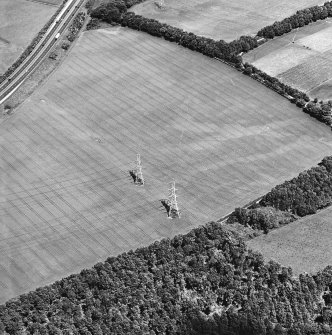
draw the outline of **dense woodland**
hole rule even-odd
[[[332,156],[323,158],[319,165],[301,173],[298,177],[277,186],[264,196],[261,200],[248,208],[236,208],[234,212],[229,218],[228,223],[232,223],[237,222],[245,226],[249,226],[256,230],[262,230],[266,233],[270,230],[291,222],[300,217],[315,213],[320,209],[332,205]]]
[[[332,266],[314,276],[302,275],[297,279],[292,276],[292,270],[271,262],[265,264],[261,255],[247,250],[244,242],[235,234],[216,223],[210,223],[186,234],[163,240],[146,247],[107,259],[106,263],[99,263],[89,270],[83,270],[80,274],[71,276],[48,286],[21,296],[0,307],[0,330],[10,334],[81,334],[88,335],[115,334],[147,334],[151,335],[162,334],[237,334],[250,335],[269,334],[280,335],[331,334],[332,318]]]
[[[257,34],[259,36],[270,39],[274,38],[276,36],[280,36],[291,31],[293,29],[299,28],[309,24],[318,20],[323,20],[328,17],[332,17],[332,1],[326,2],[321,6],[315,6],[298,11],[290,17],[286,18],[281,21],[277,21],[271,25],[265,27],[260,30]]]
[[[51,285],[23,295],[0,306],[0,334],[68,334],[79,335],[125,334],[170,335],[175,334],[276,335],[299,335],[332,334],[332,266],[313,276],[307,275],[293,276],[291,268],[285,268],[274,262],[264,263],[262,256],[247,249],[243,240],[220,224],[211,222],[184,235],[179,235],[118,256],[109,258],[103,263],[98,263],[91,269],[58,281]],[[302,173],[297,177],[274,188],[256,205],[248,209],[236,209],[237,218],[243,224],[267,231],[292,221],[301,216],[316,212],[320,208],[330,205],[332,200],[332,157],[326,157],[318,166]],[[117,21],[126,26],[148,32],[213,57],[217,57],[237,64],[241,63],[237,55],[243,49],[245,44],[255,43],[251,38],[243,37],[231,43],[204,38],[127,12],[132,3],[119,0],[105,10],[99,8],[94,17],[111,22]],[[255,69],[245,66],[248,75],[258,74]],[[297,98],[305,100],[305,95]]]

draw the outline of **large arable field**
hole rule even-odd
[[[220,62],[176,45],[140,32],[119,28],[84,33],[60,68],[11,116],[0,124],[1,178],[0,302],[21,293],[54,281],[113,255],[148,244],[155,240],[186,232],[196,226],[222,217],[234,209],[264,194],[274,186],[310,167],[332,152],[332,141],[330,129],[304,113],[286,100],[257,82]],[[169,184],[175,178],[182,218],[169,220],[159,200],[167,198]],[[134,167],[135,155],[140,152],[146,184],[142,187],[134,185],[128,171]]]
[[[272,259],[284,266],[291,266],[296,275],[305,272],[313,274],[331,264],[332,256],[332,226],[331,222],[332,212],[331,206],[314,215],[308,216],[297,221],[258,237],[248,241],[248,247],[263,254],[267,261]]]
[[[278,78],[283,82],[299,89],[307,93],[312,98],[316,97],[320,100],[328,100],[332,98],[332,19],[328,19],[311,24],[269,41],[261,46],[253,50],[244,56],[244,61],[248,62],[269,74]]]
[[[299,0],[295,1],[279,0],[272,0],[268,1],[260,0],[254,0],[250,1],[246,0],[231,1],[227,0],[193,0],[189,1],[185,0],[148,0],[129,9],[139,15],[140,15],[158,20],[180,28],[186,31],[218,40],[232,41],[242,35],[255,34],[263,27],[273,23],[274,21],[279,20],[291,15],[300,9],[323,3],[316,0]]]
[[[5,72],[15,61],[21,54],[40,30],[47,22],[56,11],[57,7],[63,0],[45,0],[41,1],[15,0],[0,0],[0,74]]]

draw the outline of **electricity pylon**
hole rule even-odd
[[[169,194],[168,201],[169,209],[168,216],[169,218],[180,217],[180,212],[178,207],[177,198],[176,192],[177,190],[175,186],[175,181],[173,180],[171,184],[171,188],[169,190]]]
[[[142,171],[142,167],[141,163],[140,154],[137,154],[136,164],[135,175],[135,184],[140,185],[144,185],[144,180]]]

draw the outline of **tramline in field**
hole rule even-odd
[[[64,277],[112,256],[191,229],[211,220],[216,220],[267,192],[274,186],[312,166],[331,153],[332,143],[329,128],[311,118],[279,95],[250,78],[215,60],[176,45],[142,33],[118,27],[84,33],[61,66],[18,110],[13,116],[0,124],[2,159],[0,171],[4,184],[0,213],[2,231],[0,269],[0,302],[22,293]],[[182,200],[176,205],[180,211],[180,219],[169,220],[160,199],[167,197],[167,186],[173,178]],[[133,182],[129,182],[128,169],[139,152],[145,186],[134,187]]]

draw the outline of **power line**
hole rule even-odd
[[[137,154],[136,164],[135,175],[135,184],[140,185],[144,185],[144,179],[142,171],[142,167],[141,163],[140,154]]]
[[[171,184],[171,189],[169,189],[168,205],[169,205],[168,217],[170,218],[174,218],[176,217],[180,218],[180,213],[177,201],[177,197],[176,192],[177,190],[175,186],[175,181],[173,180]]]

